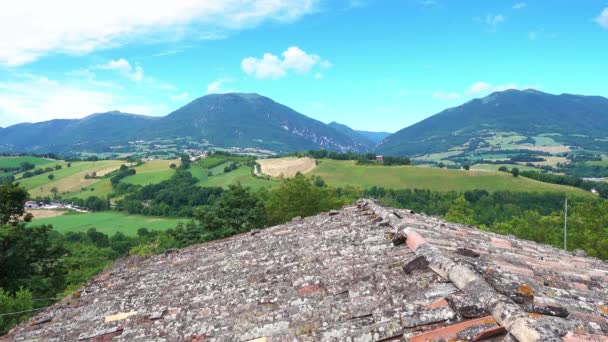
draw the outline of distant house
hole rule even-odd
[[[25,204],[25,208],[28,209],[37,209],[39,208],[39,204],[37,202],[33,201],[27,201]]]
[[[376,161],[379,162],[383,162],[384,160],[383,156],[381,155],[377,155],[376,157]]]
[[[592,191],[590,192],[596,195],[598,194],[598,191],[594,188],[593,188],[589,191]]]

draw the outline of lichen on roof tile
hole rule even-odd
[[[338,212],[326,213],[247,234],[193,246],[148,258],[129,257],[118,262],[109,270],[89,282],[71,302],[58,303],[19,326],[6,338],[10,341],[110,340],[115,341],[291,341],[295,340],[348,341],[415,340],[435,336],[463,339],[511,340],[517,336],[539,341],[539,332],[557,340],[582,340],[608,336],[608,265],[601,260],[573,255],[555,248],[483,231],[405,210],[380,207],[372,201],[366,200]]]

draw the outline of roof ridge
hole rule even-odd
[[[384,221],[399,234],[406,237],[406,243],[408,247],[415,255],[424,257],[428,262],[429,268],[442,277],[451,281],[455,286],[466,294],[478,299],[480,304],[486,311],[490,312],[496,321],[520,341],[563,341],[560,337],[547,328],[538,324],[523,310],[506,296],[498,292],[482,277],[476,271],[465,265],[457,263],[450,257],[445,255],[439,250],[426,241],[420,234],[410,227],[392,210],[381,206],[369,199],[358,201],[358,205],[361,209],[370,210]]]

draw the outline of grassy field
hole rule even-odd
[[[352,185],[364,188],[375,186],[398,189],[411,188],[427,189],[439,191],[463,191],[477,189],[485,189],[489,191],[507,190],[514,191],[542,191],[561,192],[578,195],[590,194],[587,192],[576,188],[544,183],[521,177],[514,177],[509,174],[501,172],[452,170],[433,168],[427,168],[407,166],[359,166],[353,161],[322,160],[311,174],[321,176],[329,185],[338,186]]]
[[[187,223],[189,219],[164,218],[136,215],[130,215],[126,213],[109,211],[111,212],[103,212],[83,214],[74,214],[72,213],[50,218],[38,219],[34,219],[31,224],[51,224],[56,231],[63,233],[71,231],[78,232],[85,232],[89,229],[94,227],[100,232],[110,235],[120,231],[126,235],[132,236],[136,235],[139,228],[146,228],[150,230],[164,230],[175,227],[177,223],[182,222]]]
[[[44,165],[56,162],[56,161],[48,159],[36,157],[28,156],[21,157],[0,157],[0,169],[9,168],[13,169],[20,167],[21,163],[26,162],[30,163],[37,166]]]
[[[278,181],[253,177],[251,174],[251,167],[247,166],[242,166],[237,169],[227,173],[223,173],[223,164],[211,169],[213,176],[209,177],[207,174],[208,170],[198,167],[193,167],[189,170],[193,175],[193,177],[200,179],[197,185],[205,187],[212,187],[216,186],[221,187],[226,187],[231,184],[239,182],[244,186],[249,187],[255,190],[265,187],[270,187],[276,184]]]
[[[95,172],[101,175],[112,171],[118,168],[124,162],[116,160],[94,162],[73,162],[71,167],[67,168],[67,163],[62,164],[63,168],[55,171],[20,180],[19,183],[29,191],[30,195],[34,197],[41,196],[47,196],[51,195],[51,188],[56,187],[60,193],[69,193],[80,192],[82,188],[87,188],[100,181],[96,179],[85,179],[85,175]],[[47,176],[52,173],[55,177],[51,182]]]
[[[476,164],[471,166],[471,170],[476,171],[498,171],[499,168],[503,166],[507,167],[510,170],[515,167],[519,169],[521,171],[535,171],[537,172],[541,169],[524,165],[502,164]]]

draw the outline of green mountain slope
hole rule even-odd
[[[24,123],[2,129],[0,137],[0,151],[47,152],[105,152],[118,145],[125,146],[129,141],[184,138],[190,138],[196,141],[205,141],[219,147],[252,147],[266,149],[278,152],[288,152],[322,148],[330,150],[364,152],[374,145],[354,139],[338,131],[319,121],[307,117],[268,98],[255,94],[231,94],[208,95],[197,99],[164,117],[153,117],[115,112],[95,114],[79,120],[54,120],[37,123]]]
[[[608,99],[597,96],[584,96],[567,94],[553,95],[534,90],[508,90],[494,93],[484,98],[470,101],[460,106],[445,110],[418,123],[403,129],[386,138],[378,149],[379,153],[412,156],[443,152],[455,149],[477,149],[481,140],[499,132],[517,133],[525,138],[549,134],[553,140],[564,145],[594,150],[608,150]]]

